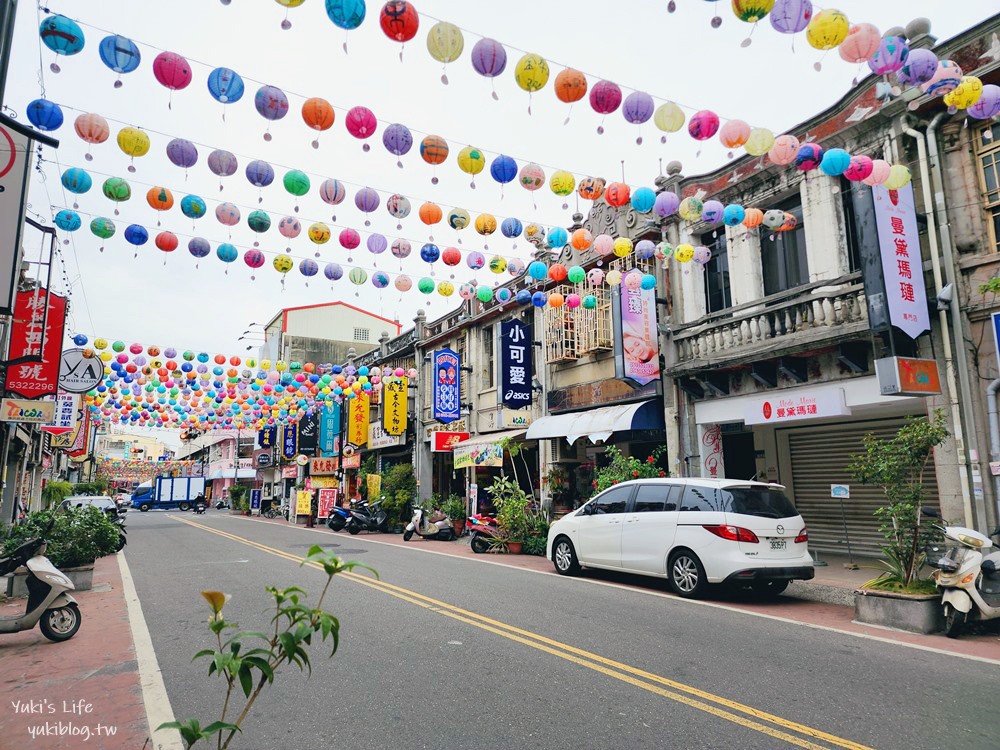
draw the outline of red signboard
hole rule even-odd
[[[432,437],[432,452],[452,452],[454,446],[469,439],[471,434],[467,432],[436,431],[431,433]]]
[[[337,505],[338,489],[332,488],[318,489],[318,519],[328,518],[331,515],[332,509]]]
[[[65,320],[66,302],[64,297],[49,293],[43,288],[29,291],[18,292],[15,304],[15,314],[10,336],[9,359],[15,362],[8,367],[5,388],[13,394],[30,399],[56,394],[57,390]],[[30,358],[25,362],[17,362],[25,358]]]

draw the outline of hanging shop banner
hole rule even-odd
[[[312,496],[312,492],[308,490],[300,490],[297,492],[296,515],[311,515]]]
[[[4,124],[0,124],[0,314],[12,314],[21,265],[24,200],[28,182],[31,142],[28,136]]]
[[[461,383],[460,358],[458,353],[446,348],[435,352],[433,358],[433,420],[446,424],[460,419],[461,395]]]
[[[296,466],[286,466],[282,468],[282,479],[293,479],[297,478],[298,474],[298,470]]]
[[[257,444],[260,449],[269,449],[273,448],[277,440],[277,432],[278,428],[275,426],[271,426],[260,430],[257,435]]]
[[[941,393],[941,384],[936,360],[895,357],[876,359],[875,367],[881,395],[918,396],[936,395]]]
[[[309,470],[310,476],[333,476],[339,469],[339,457],[320,457],[311,459],[309,465]]]
[[[299,452],[307,455],[314,455],[317,448],[319,427],[318,414],[304,416],[299,423],[298,438],[298,448]]]
[[[337,506],[338,489],[333,488],[327,489],[318,489],[318,518],[321,519],[329,518],[333,508]]]
[[[386,432],[382,424],[378,422],[372,422],[369,427],[368,443],[367,448],[370,450],[374,450],[402,445],[403,441],[403,436],[390,435]]]
[[[75,405],[73,422],[70,431],[64,434],[52,435],[50,439],[50,448],[68,449],[74,444],[81,429],[84,419],[85,410],[82,404],[82,400],[78,398]]]
[[[370,403],[367,393],[362,392],[350,401],[348,420],[348,442],[357,447],[367,444],[370,419]]]
[[[40,428],[44,432],[54,436],[59,435],[65,435],[73,432],[80,398],[77,394],[67,393],[60,390],[55,401],[55,417],[51,423]]]
[[[0,421],[39,424],[47,424],[53,421],[56,411],[56,403],[51,401],[36,401],[24,399],[4,398],[0,404]]]
[[[408,378],[402,377],[383,384],[383,426],[386,433],[392,436],[399,436],[405,433],[407,426]]]
[[[341,406],[338,402],[330,406],[325,406],[321,409],[320,416],[319,449],[322,456],[338,456],[340,452]]]
[[[373,501],[378,498],[381,492],[381,483],[382,477],[378,474],[371,473],[366,475],[366,481],[369,501]]]
[[[97,355],[82,348],[71,348],[63,351],[60,359],[59,376],[58,382],[60,390],[75,394],[84,393],[98,386],[104,376],[104,365]]]
[[[503,449],[500,443],[477,443],[475,444],[458,444],[453,447],[453,465],[455,470],[472,467],[503,467]]]
[[[930,316],[927,301],[912,184],[908,184],[897,190],[890,190],[876,184],[872,189],[881,258],[891,325],[895,326],[914,339],[930,328]]]
[[[283,426],[282,439],[282,454],[284,458],[289,460],[294,459],[298,452],[298,424],[292,424]]]
[[[532,345],[529,326],[515,319],[500,323],[500,358],[501,378],[500,403],[511,408],[523,408],[531,405],[532,397],[531,385],[533,376],[533,368]]]
[[[360,468],[361,462],[361,457],[360,453],[355,453],[351,455],[346,455],[342,457],[342,468],[347,469],[355,469]]]
[[[612,306],[615,332],[615,355],[616,377],[642,387],[661,378],[655,294],[655,289],[631,289],[622,285],[613,292],[617,297]]]
[[[20,292],[16,295],[14,319],[10,334],[9,356],[13,363],[8,366],[5,388],[13,394],[26,398],[38,398],[56,393],[58,389],[60,362],[64,329],[66,304],[65,298],[39,287],[33,290]],[[35,359],[40,361],[17,362],[23,358]]]
[[[85,412],[82,425],[72,446],[66,452],[72,461],[77,462],[84,461],[87,457],[90,449],[92,421],[90,417],[89,412]]]

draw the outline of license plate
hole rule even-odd
[[[786,550],[786,539],[770,539],[770,550]]]

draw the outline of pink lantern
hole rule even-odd
[[[320,187],[320,196],[323,201],[331,205],[338,205],[346,198],[346,189],[344,185],[337,180],[332,178],[324,180]]]
[[[719,138],[722,144],[728,148],[737,148],[744,145],[747,141],[749,137],[751,128],[747,123],[741,120],[731,120],[721,127],[719,134]]]
[[[192,79],[192,70],[186,59],[178,54],[170,52],[162,52],[153,60],[153,69],[154,75],[158,82],[165,87],[172,90],[181,90],[190,84]]]
[[[603,270],[599,268],[594,268],[587,272],[587,281],[592,286],[600,286],[604,281],[605,275]]]
[[[718,115],[711,111],[705,109],[694,114],[690,119],[688,123],[688,131],[692,138],[701,141],[710,139],[718,132],[720,123]]]
[[[620,87],[610,81],[603,80],[596,83],[592,88],[589,95],[589,100],[592,107],[597,113],[604,115],[612,113],[618,109],[622,101],[622,93]]]
[[[538,189],[545,184],[545,175],[544,171],[539,165],[532,163],[528,163],[521,168],[519,175],[519,182],[526,190],[533,191]]]
[[[872,161],[872,170],[870,174],[862,180],[863,183],[870,186],[880,185],[888,179],[891,171],[891,165],[887,162],[881,159],[877,159]]]
[[[352,250],[358,247],[361,241],[359,233],[355,230],[350,228],[345,228],[340,233],[338,238],[340,243],[345,249]]]
[[[605,256],[610,255],[614,249],[614,238],[607,234],[602,234],[594,238],[593,245],[594,248],[600,255]]]
[[[868,177],[872,172],[873,168],[873,160],[869,157],[865,155],[856,155],[851,157],[849,165],[843,174],[847,179],[853,181],[861,181]]]
[[[777,137],[768,153],[769,158],[774,164],[784,166],[792,163],[797,156],[800,144],[797,138],[791,135],[782,135]]]
[[[954,90],[959,84],[963,75],[962,69],[957,64],[950,60],[941,60],[934,75],[925,83],[920,85],[921,91],[933,97],[942,96]]]
[[[229,226],[234,226],[239,223],[241,215],[238,207],[231,203],[226,202],[218,205],[215,211],[216,216],[218,221],[223,224]]]
[[[345,120],[346,127],[349,133],[356,138],[361,139],[366,139],[370,137],[375,133],[377,126],[377,121],[375,116],[371,110],[363,106],[357,106],[350,109],[347,114]],[[363,148],[367,151],[370,145],[365,144]]]
[[[634,290],[641,288],[642,282],[642,273],[636,270],[628,272],[625,276],[623,282],[627,289]]]
[[[869,60],[878,50],[881,43],[881,35],[877,27],[868,23],[860,23],[850,27],[847,36],[838,48],[838,53],[845,62],[860,64]]]
[[[582,301],[580,295],[575,293],[570,293],[565,299],[565,303],[568,308],[574,309],[580,306]]]
[[[257,269],[263,266],[266,260],[264,253],[259,250],[251,249],[244,254],[243,259],[246,265],[252,269]]]
[[[301,231],[301,224],[297,218],[289,216],[286,216],[280,220],[278,227],[279,233],[286,238],[292,239],[298,236]]]

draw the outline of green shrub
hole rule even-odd
[[[412,464],[404,463],[393,466],[382,474],[382,494],[384,495],[383,508],[388,515],[390,522],[396,523],[409,517],[409,506],[416,494],[416,482]]]
[[[467,516],[467,509],[466,502],[458,495],[452,494],[442,506],[441,511],[453,521],[464,521]]]
[[[3,544],[3,553],[7,554],[30,538],[41,537],[48,542],[46,555],[57,568],[64,568],[92,564],[97,558],[116,552],[120,539],[120,530],[103,511],[91,506],[63,510],[41,511],[28,514],[24,522],[11,528]],[[51,522],[52,528],[46,531]]]

